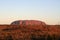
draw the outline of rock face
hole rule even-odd
[[[45,28],[46,25],[47,24],[41,21],[33,20],[18,20],[13,22],[12,21],[11,25],[20,25],[21,27],[25,27],[32,30],[34,29],[36,30],[40,29],[38,30],[46,30],[46,26]]]
[[[30,25],[46,25],[44,22],[35,20],[18,20],[13,22],[12,21],[11,25],[27,25],[25,26]]]

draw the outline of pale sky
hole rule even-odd
[[[9,24],[13,21],[18,20],[39,20],[45,22],[47,24],[55,24],[53,25],[58,24],[60,24],[60,0],[0,0],[0,24]]]

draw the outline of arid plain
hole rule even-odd
[[[0,40],[60,40],[60,25],[48,25],[44,24],[44,22],[30,21],[25,21],[25,24],[23,21],[19,21],[22,23],[19,25],[15,25],[14,23],[16,22],[13,22],[13,26],[12,24],[10,25],[6,24],[8,25],[0,25]],[[42,23],[40,24],[38,26],[38,23]],[[30,23],[32,24],[29,24]],[[34,24],[34,25],[33,26],[33,24]]]

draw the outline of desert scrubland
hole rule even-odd
[[[29,25],[25,26],[27,25],[0,25],[0,40],[60,40],[60,25],[44,25],[46,26],[42,25],[36,25],[38,26],[34,25],[33,26]]]

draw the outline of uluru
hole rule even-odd
[[[46,23],[41,21],[35,20],[16,20],[18,21],[14,21],[10,24],[13,25],[46,25]]]

